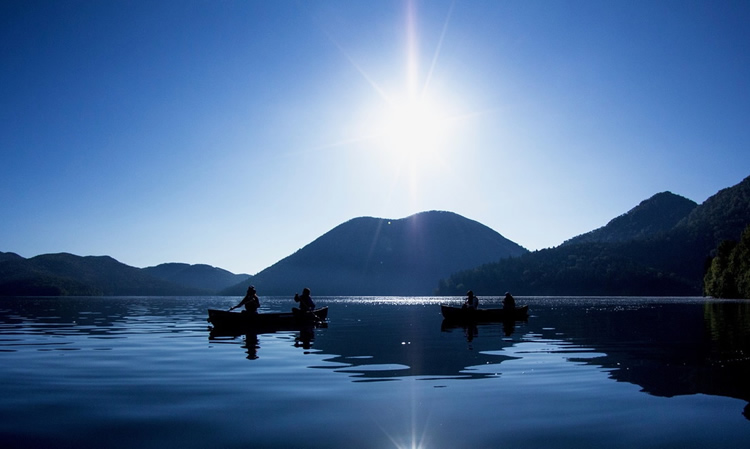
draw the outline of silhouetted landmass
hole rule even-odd
[[[750,299],[750,225],[745,228],[739,242],[726,240],[719,245],[716,256],[712,260],[704,280],[704,293],[709,296],[721,298],[739,298]]]
[[[99,296],[103,294],[101,290],[93,286],[68,278],[51,275],[41,274],[37,274],[33,276],[17,278],[11,279],[0,284],[0,296]]]
[[[108,256],[91,256],[83,257],[65,253],[42,255],[27,259],[20,257],[0,262],[0,296],[63,296],[67,295],[82,296],[102,295],[143,296],[174,295],[206,295],[208,291],[178,285],[153,277],[140,269],[123,264]]]
[[[24,258],[23,257],[15,253],[9,252],[0,252],[0,262],[2,262],[10,260],[21,260]]]
[[[645,201],[624,215],[613,220],[606,226],[568,241],[558,247],[529,253],[517,258],[491,263],[455,274],[440,282],[438,293],[442,295],[462,295],[470,287],[480,294],[495,294],[508,290],[524,295],[701,295],[707,260],[721,241],[736,237],[750,222],[750,176],[736,186],[722,190],[697,207],[691,207],[691,202],[668,192],[659,194]],[[667,229],[670,223],[675,223],[671,229]]]
[[[315,295],[432,295],[438,280],[454,272],[488,262],[525,254],[527,250],[480,223],[449,212],[430,211],[397,220],[367,217],[356,218],[338,226],[295,253],[254,276],[252,281],[261,295],[291,295],[305,287],[310,287]],[[233,295],[244,294],[248,281],[224,292]]]
[[[593,243],[587,243],[537,251],[518,258],[500,261],[457,273],[439,283],[438,294],[451,296],[464,294],[468,288],[480,295],[497,295],[505,291],[523,295],[562,295],[585,296],[597,295],[620,296],[662,296],[666,295],[687,296],[696,295],[696,287],[690,280],[671,273],[667,274],[620,253],[624,245],[609,245]]]
[[[203,264],[165,263],[156,266],[143,268],[143,271],[156,278],[179,285],[203,290],[214,293],[248,280],[252,277],[247,274],[235,274],[223,269]]]
[[[729,188],[723,189],[705,201],[701,206],[696,208],[674,228],[670,234],[669,238],[680,238],[700,244],[702,248],[715,249],[723,240],[736,240],[750,222],[750,176],[737,185]]]
[[[343,223],[293,254],[262,271],[252,278],[204,265],[166,264],[142,269],[124,265],[109,257],[83,257],[66,254],[50,254],[27,259],[13,253],[0,253],[0,295],[192,295],[215,294],[242,295],[251,281],[262,295],[291,295],[309,286],[316,295],[462,295],[470,288],[480,295],[495,295],[508,290],[520,295],[701,295],[708,262],[713,255],[728,256],[727,247],[720,248],[721,241],[737,239],[750,222],[750,177],[738,185],[722,190],[699,206],[689,200],[668,192],[659,193],[601,228],[573,238],[554,248],[530,252],[482,224],[449,212],[424,212],[397,221],[363,216]]]
[[[652,239],[664,234],[674,228],[679,222],[687,217],[698,205],[693,201],[669,192],[663,192],[655,195],[649,199],[642,202],[628,212],[610,221],[606,226],[573,238],[563,243],[563,245],[570,245],[584,243],[619,243],[640,240]]]

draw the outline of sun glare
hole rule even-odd
[[[441,145],[446,137],[446,120],[440,115],[440,110],[434,102],[416,99],[392,102],[386,110],[379,126],[379,130],[381,150],[389,156],[389,158],[409,163],[425,163],[440,156]]]
[[[404,59],[403,63],[393,63],[394,74],[403,67],[403,82],[396,81],[398,76],[387,79],[386,83],[379,82],[353,58],[336,39],[330,39],[373,90],[375,101],[367,100],[368,104],[363,105],[361,115],[352,126],[356,137],[344,140],[342,144],[352,143],[363,144],[395,175],[395,182],[405,181],[409,183],[411,195],[416,196],[420,184],[451,166],[449,162],[451,149],[462,121],[466,116],[461,114],[454,104],[454,98],[434,75],[453,7],[449,8],[440,36],[435,46],[430,64],[421,64],[423,55],[420,51],[416,3],[409,0],[406,4],[405,22]]]

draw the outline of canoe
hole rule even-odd
[[[264,313],[254,314],[246,312],[232,312],[224,310],[208,309],[208,322],[217,328],[265,328],[301,326],[320,323],[324,322],[327,318],[328,311],[328,307],[322,307],[310,312],[303,312],[295,308],[292,312],[280,313]]]
[[[441,305],[441,311],[443,316],[446,320],[476,322],[498,322],[507,320],[522,321],[528,319],[528,305],[517,307],[513,310],[507,310],[503,308],[475,309],[465,309],[461,307],[457,307],[445,305]]]

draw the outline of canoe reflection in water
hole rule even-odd
[[[474,338],[478,336],[478,324],[498,323],[502,323],[503,331],[506,337],[510,337],[514,331],[516,322],[528,322],[528,306],[517,307],[509,310],[502,308],[478,309],[470,309],[445,305],[441,305],[441,312],[444,318],[441,327],[442,332],[449,331],[452,329],[463,328],[468,342],[471,342]]]
[[[297,331],[294,346],[306,349],[311,349],[315,334],[315,328],[328,328],[327,317],[328,308],[324,307],[311,312],[301,312],[296,309],[291,313],[263,313],[259,314],[241,313],[236,313],[219,310],[209,309],[209,316],[208,321],[213,324],[209,334],[209,339],[214,341],[227,340],[231,341],[240,336],[244,336],[247,358],[253,360],[258,358],[259,341],[258,336],[262,334],[269,334],[281,332]]]
[[[463,329],[468,342],[479,336],[479,327],[488,328],[500,325],[502,326],[504,337],[511,337],[515,331],[517,323],[528,323],[528,315],[526,318],[514,320],[504,320],[498,323],[484,322],[486,323],[468,322],[460,322],[444,319],[441,325],[441,332],[450,332],[456,329]]]
[[[294,342],[294,346],[307,350],[312,349],[316,329],[323,329],[328,327],[328,323],[320,323],[314,325],[310,324],[301,326],[291,326],[284,328],[275,327],[257,328],[250,330],[241,331],[233,330],[211,329],[209,333],[209,340],[213,342],[225,342],[234,343],[237,338],[242,337],[244,340],[243,348],[247,351],[247,359],[254,360],[259,358],[258,351],[260,348],[259,335],[290,333],[290,331],[296,331]]]

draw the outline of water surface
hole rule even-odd
[[[458,302],[459,298],[315,298],[318,304],[330,306],[328,327],[226,335],[209,330],[206,308],[227,308],[239,298],[195,298],[0,298],[0,439],[4,447],[107,448],[306,447],[412,448],[503,447],[523,448],[642,447],[746,447],[750,441],[750,308],[747,303],[714,301],[697,298],[517,298],[532,309],[528,321],[467,327],[444,324],[439,309],[440,302]],[[262,298],[262,312],[287,310],[294,304],[290,298]],[[500,305],[496,298],[482,298],[483,306]]]

